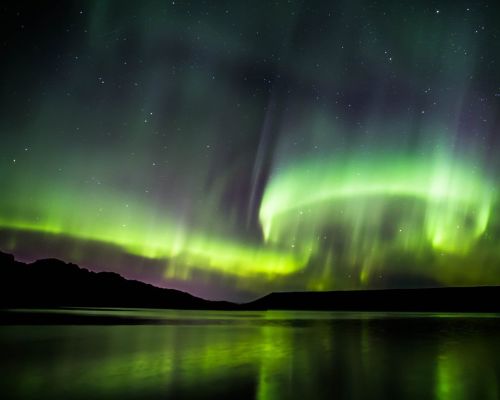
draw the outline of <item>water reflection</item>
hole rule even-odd
[[[0,349],[2,356],[0,386],[2,397],[21,398],[215,398],[228,397],[266,399],[298,398],[393,399],[500,399],[500,318],[492,315],[472,316],[458,315],[332,313],[292,313],[286,312],[242,313],[108,310],[109,315],[141,317],[156,324],[107,325],[4,326],[0,328]],[[87,315],[98,312],[91,310],[77,310],[71,312]]]

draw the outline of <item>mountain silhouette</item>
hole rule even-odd
[[[247,309],[262,310],[278,309],[283,310],[351,311],[370,311],[433,312],[500,312],[500,286],[478,286],[476,287],[452,287],[401,289],[365,290],[319,292],[290,292],[272,293],[245,305]]]
[[[70,307],[120,307],[143,308],[198,309],[230,309],[235,306],[229,302],[205,300],[177,290],[160,288],[141,282],[133,280],[127,280],[118,274],[110,272],[102,272],[96,273],[56,259],[45,259],[29,264],[16,261],[12,255],[0,252],[0,307],[7,308],[28,308],[33,307],[40,308],[65,306]]]
[[[418,312],[422,311],[445,312],[500,312],[500,286],[454,287],[408,289],[364,290],[320,292],[284,292],[272,293],[247,304],[238,304],[222,301],[209,301],[178,290],[160,288],[138,281],[126,279],[116,273],[108,272],[97,273],[57,259],[45,259],[29,264],[16,261],[12,255],[0,252],[0,308],[95,307],[154,308],[213,310],[305,310],[332,311],[403,311]]]

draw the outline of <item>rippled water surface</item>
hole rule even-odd
[[[46,310],[42,312],[62,318],[49,325],[0,325],[0,398],[58,399],[130,398],[343,399],[500,399],[500,315],[434,314],[422,313],[227,312],[132,310]],[[93,317],[107,317],[105,325]]]

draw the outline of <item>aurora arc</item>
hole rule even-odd
[[[314,290],[500,284],[499,131],[500,102],[497,58],[500,53],[499,29],[494,8],[460,2],[424,2],[417,4],[350,2],[232,2],[216,5],[95,0],[78,7],[62,1],[59,16],[46,4],[5,7],[6,35],[2,68],[0,135],[0,249],[26,261],[53,256],[96,270],[109,270],[157,285],[181,289],[203,297],[248,300],[275,290]]]
[[[373,198],[379,196],[389,198],[408,197],[417,199],[425,204],[425,231],[427,238],[435,247],[448,251],[463,251],[485,231],[488,221],[494,196],[492,185],[467,165],[454,167],[447,163],[437,163],[424,159],[413,162],[403,158],[395,159],[390,156],[385,156],[380,160],[338,160],[331,162],[306,164],[281,173],[266,191],[260,213],[260,217],[267,240],[271,242],[280,241],[279,222],[285,216],[295,214],[300,220],[306,209],[310,215],[312,207],[328,209],[335,200],[369,198],[368,203],[360,207],[355,204],[351,218],[361,215],[366,216],[363,211],[372,209]],[[322,218],[328,225],[328,210]],[[292,224],[300,222],[292,216]],[[455,233],[462,228],[461,233]],[[290,233],[288,226],[286,232]]]

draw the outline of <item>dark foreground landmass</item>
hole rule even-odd
[[[177,290],[160,288],[141,282],[133,280],[128,280],[115,273],[107,272],[93,272],[73,264],[68,264],[56,259],[49,259],[39,260],[31,264],[27,264],[16,261],[12,255],[0,252],[0,308],[43,308],[66,307],[160,308],[183,309],[230,309],[236,305],[226,302],[205,300]]]
[[[188,309],[207,310],[300,310],[345,311],[478,312],[500,312],[500,286],[461,287],[343,291],[319,292],[293,292],[273,293],[249,303],[241,304],[219,301],[208,301],[177,290],[160,288],[138,281],[128,280],[115,273],[103,272],[97,273],[54,259],[39,260],[31,264],[27,264],[16,261],[12,255],[0,252],[0,309],[76,307]],[[63,317],[65,322],[81,323],[81,316],[67,316],[40,313],[42,312],[17,314],[15,318],[27,319],[35,323],[59,323]],[[115,317],[92,315],[84,320],[102,324],[117,322]],[[14,318],[13,314],[2,313],[1,322],[10,323],[8,318]],[[142,321],[123,319],[122,323],[145,323]]]
[[[294,292],[272,293],[246,305],[248,309],[312,310],[337,311],[385,311],[418,312],[500,312],[500,286],[479,286],[477,287],[453,287],[431,288],[342,291],[320,292]]]

